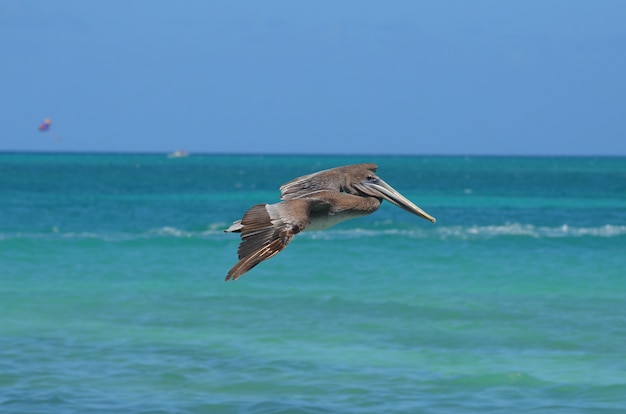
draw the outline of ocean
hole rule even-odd
[[[626,158],[371,156],[200,155],[171,159],[159,154],[90,154],[0,153],[0,413],[623,413],[626,408]],[[295,177],[331,167],[363,162],[377,162],[379,176],[437,219],[435,225],[384,202],[378,212],[323,231],[300,233],[282,253],[256,267],[235,282],[223,282],[227,272],[236,262],[239,236],[222,231],[254,204],[279,202],[279,186]]]

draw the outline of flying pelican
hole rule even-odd
[[[346,220],[370,214],[376,211],[384,199],[411,213],[424,218],[434,223],[435,219],[402,195],[376,175],[377,164],[356,164],[338,167],[299,177],[285,184],[280,187],[282,201],[274,204],[258,204],[250,208],[241,219],[234,222],[225,232],[241,233],[241,242],[238,248],[239,261],[230,270],[224,280],[235,280],[261,262],[270,258],[282,251],[296,234],[304,230],[319,230],[328,228]]]

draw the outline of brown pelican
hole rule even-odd
[[[261,262],[272,257],[284,249],[296,234],[304,230],[316,230],[328,228],[343,221],[370,214],[377,210],[384,199],[409,212],[429,220],[434,223],[435,219],[410,201],[376,175],[377,164],[358,164],[333,168],[296,178],[280,187],[282,201],[274,204],[259,204],[252,207],[245,213],[242,219],[234,222],[225,232],[241,232],[241,242],[238,249],[239,262],[228,272],[225,280],[235,280]]]

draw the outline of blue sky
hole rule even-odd
[[[301,1],[116,0],[3,0],[0,4],[0,103],[0,151],[85,151],[166,152],[181,148],[194,152],[239,153],[273,153],[509,155],[626,155],[626,1],[529,0],[525,1]],[[37,131],[37,125],[48,116],[61,143]]]

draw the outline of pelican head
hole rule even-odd
[[[353,166],[346,184],[342,189],[349,193],[369,196],[386,200],[410,213],[411,213],[435,223],[436,219],[417,206],[375,174],[376,166],[368,164]]]

